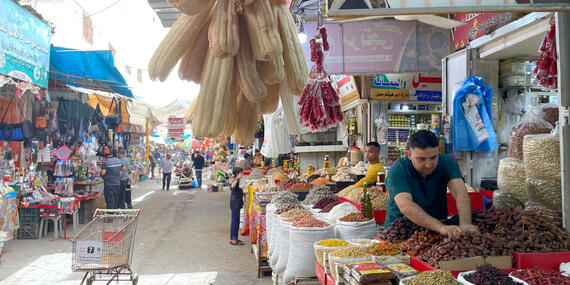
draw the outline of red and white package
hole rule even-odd
[[[324,61],[324,51],[328,51],[329,47],[326,34],[326,29],[323,27],[319,27],[314,39],[310,40],[311,52],[311,61],[315,63],[311,71],[309,80],[302,93],[298,103],[301,107],[298,114],[302,128],[308,128],[313,131],[324,130],[329,128],[335,126],[343,120],[343,115],[340,108],[340,102],[339,97],[332,85],[324,69],[323,63]]]
[[[539,50],[540,56],[537,62],[536,67],[532,74],[536,79],[534,84],[552,90],[557,89],[557,62],[556,39],[556,32],[554,20],[554,16],[550,20],[550,27],[545,36]]]

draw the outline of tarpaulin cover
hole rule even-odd
[[[50,53],[50,79],[56,79],[72,86],[82,87],[94,89],[92,80],[98,85],[107,89],[111,92],[130,97],[134,97],[127,83],[121,74],[114,65],[113,55],[111,51],[81,51],[67,48],[52,46]]]
[[[113,99],[112,97],[93,94],[89,94],[89,99],[87,103],[91,108],[96,109],[98,103],[103,116],[107,117],[109,114],[109,108],[112,108],[112,114],[116,114],[114,109],[118,108],[118,103],[117,99],[113,104]],[[121,100],[121,114],[123,122],[130,122],[130,114],[127,109],[127,105],[125,101]]]

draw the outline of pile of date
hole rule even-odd
[[[475,256],[512,256],[514,252],[564,252],[570,250],[570,234],[563,227],[561,214],[546,208],[534,208],[526,210],[507,208],[492,208],[488,210],[474,210],[472,216],[472,223],[479,227],[480,233],[472,233],[466,232],[459,236],[453,237],[443,236],[436,232],[420,228],[404,218],[397,219],[380,237],[397,244],[403,251],[409,255],[415,256],[437,268],[440,261],[446,261]],[[452,225],[458,225],[459,218],[455,217],[445,223]],[[413,234],[408,229],[415,227]]]

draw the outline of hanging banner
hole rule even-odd
[[[343,24],[343,40],[344,74],[351,74],[374,73],[380,70],[389,70],[395,72],[413,72],[417,70],[416,36],[416,22],[412,21],[403,21],[383,20],[385,21],[370,22],[348,23]]]
[[[0,73],[46,88],[48,87],[48,80],[50,57],[50,46],[52,29],[45,23],[41,21],[29,12],[25,10],[10,0],[0,0],[0,42]]]
[[[184,118],[176,118],[170,117],[172,118],[168,118],[168,134],[167,141],[170,142],[183,142],[184,140]]]
[[[421,101],[438,102],[442,101],[442,82],[441,73],[437,72],[431,73],[417,73],[395,74],[382,74],[372,76],[371,95],[372,99],[402,101]]]
[[[464,22],[467,24],[454,28],[454,41],[453,46],[454,50],[458,50],[467,46],[469,42],[487,34],[488,34],[496,29],[509,23],[518,17],[516,13],[507,12],[503,13],[456,13],[454,19],[458,21]]]
[[[368,74],[418,72],[429,72],[441,70],[441,59],[449,54],[451,50],[451,40],[450,35],[447,31],[414,21],[381,20],[373,22],[362,22],[335,24],[323,24],[326,29],[330,48],[329,52],[325,56],[324,63],[325,71],[329,74]],[[309,22],[304,24],[304,30],[309,40],[302,45],[308,65],[314,64],[310,61],[310,41],[316,32],[316,23]]]

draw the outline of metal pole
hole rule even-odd
[[[146,118],[146,147],[145,162],[148,163],[149,159],[150,144],[149,139],[149,123],[150,119],[148,118]]]
[[[570,74],[570,13],[556,13],[556,39],[558,58],[557,66],[558,72],[558,84],[560,108],[560,118],[559,122],[560,132],[561,177],[562,207],[563,219],[564,227],[568,229],[570,225],[570,152],[570,130],[569,119],[570,91],[570,81],[568,78]]]

